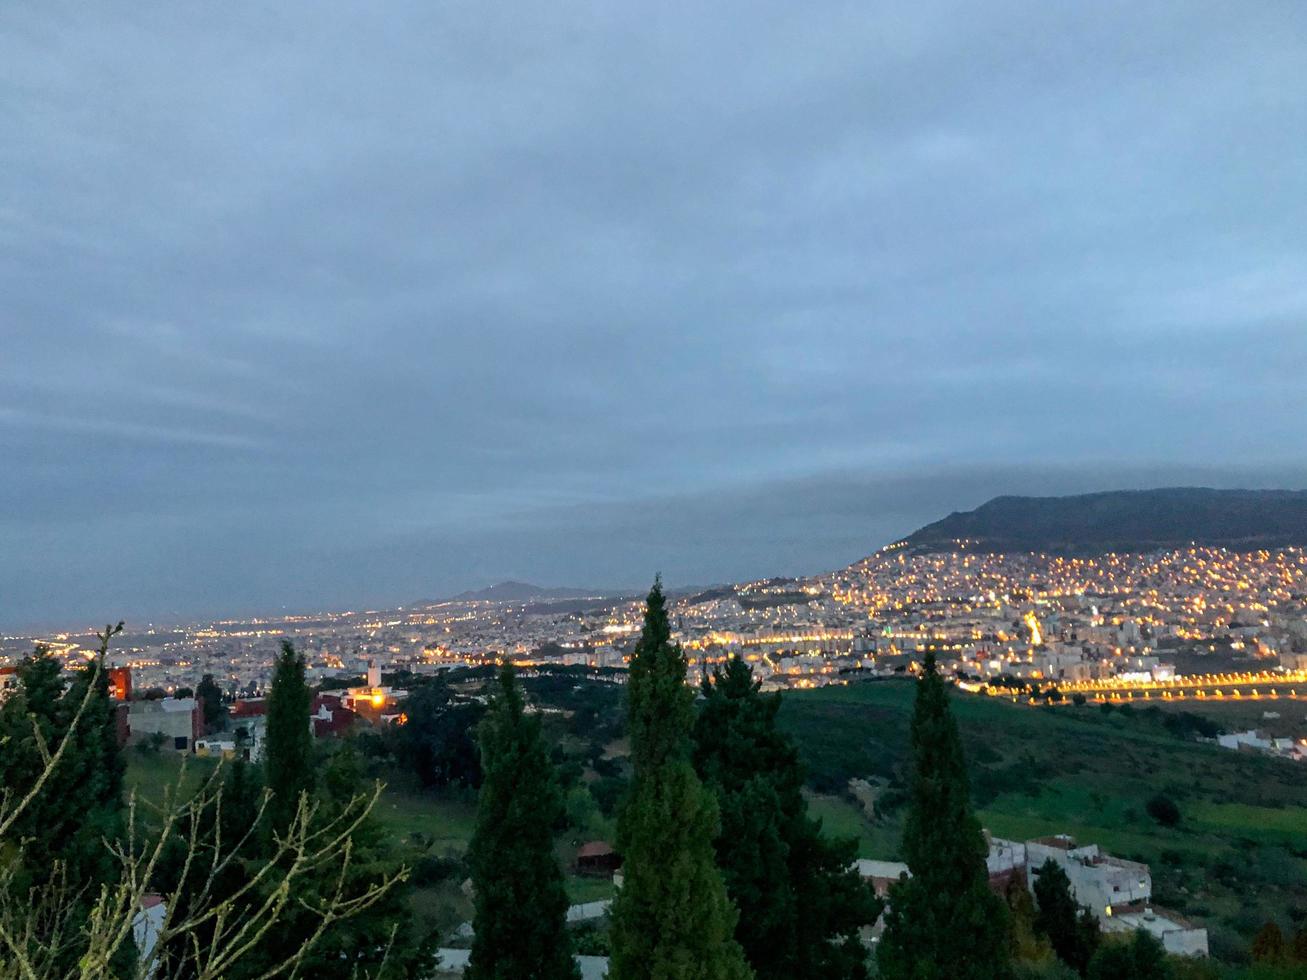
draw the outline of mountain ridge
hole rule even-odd
[[[999,495],[971,511],[955,512],[916,531],[903,540],[906,547],[921,554],[951,550],[963,539],[968,550],[1000,552],[1046,552],[1058,554],[1098,554],[1113,551],[1146,551],[1197,545],[1229,547],[1236,550],[1307,545],[1307,490],[1222,490],[1200,487],[1171,487],[1146,490],[1117,490],[1058,497]]]

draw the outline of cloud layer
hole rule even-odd
[[[402,602],[514,576],[556,583],[636,585],[660,568],[677,583],[834,567],[925,521],[1000,493],[1099,489],[1119,483],[1303,484],[1307,409],[1307,9],[1297,2],[1052,5],[1030,2],[869,4],[486,4],[122,5],[97,11],[19,0],[0,11],[0,519],[0,630],[38,621]]]

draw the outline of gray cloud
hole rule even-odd
[[[0,371],[0,628],[53,619],[399,601],[515,575],[554,582],[640,584],[658,567],[681,582],[814,570],[851,560],[917,524],[996,492],[1097,489],[1136,473],[1165,484],[1208,472],[1216,484],[1295,478],[1304,462],[1307,348],[1307,73],[1301,57],[1307,14],[1298,3],[1105,3],[1071,9],[1010,0],[987,4],[672,4],[644,10],[604,4],[364,4],[196,9],[144,4],[99,11],[18,1],[0,13]]]

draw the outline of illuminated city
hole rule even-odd
[[[1213,547],[1077,558],[1032,554],[978,554],[959,541],[952,552],[919,554],[894,544],[845,569],[807,579],[773,579],[674,595],[674,627],[695,670],[740,653],[771,687],[808,687],[903,671],[930,652],[968,688],[1000,693],[988,681],[1009,677],[1091,700],[1292,699],[1307,696],[1307,553],[1298,548],[1238,552]],[[346,611],[246,621],[217,621],[189,627],[130,629],[115,659],[133,670],[137,689],[192,687],[203,673],[213,673],[231,694],[256,695],[265,689],[276,648],[288,639],[306,654],[312,679],[357,678],[370,665],[421,673],[501,661],[621,669],[638,632],[640,597],[586,599],[525,601],[456,600],[393,610]],[[43,637],[7,637],[3,649],[11,663],[40,642],[72,663],[88,653],[87,641],[72,632]]]

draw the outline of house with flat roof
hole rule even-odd
[[[195,698],[166,698],[130,702],[128,713],[129,740],[135,744],[155,734],[163,736],[163,746],[182,752],[191,752],[196,740],[203,736],[203,721],[201,707]]]

